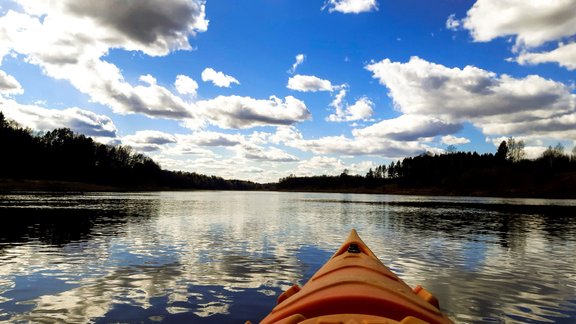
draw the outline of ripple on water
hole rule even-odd
[[[352,227],[358,228],[363,239],[388,266],[410,285],[422,284],[439,298],[443,309],[458,322],[576,322],[576,226],[575,213],[561,214],[573,206],[565,202],[550,215],[540,201],[529,201],[527,205],[517,200],[385,196],[371,195],[182,192],[137,194],[121,193],[3,197],[0,208],[19,208],[11,216],[24,216],[12,233],[6,230],[0,248],[0,321],[65,322],[131,322],[164,321],[213,322],[224,319],[231,322],[257,321],[275,304],[275,296],[295,283],[303,284],[331,255]]]

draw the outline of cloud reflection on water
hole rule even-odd
[[[438,201],[428,198],[354,195],[207,192],[179,193],[5,196],[0,205],[3,217],[19,218],[12,232],[3,228],[0,255],[0,320],[89,322],[185,320],[197,322],[256,320],[274,304],[275,295],[296,282],[303,284],[341,243],[350,228],[355,227],[381,260],[411,285],[422,284],[438,296],[442,306],[454,320],[466,322],[514,320],[543,322],[568,320],[576,316],[576,266],[575,259],[576,219],[572,216],[576,206],[550,207],[535,203],[505,202],[447,199]]]

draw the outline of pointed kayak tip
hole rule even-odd
[[[348,237],[346,241],[356,241],[361,240],[358,233],[356,229],[352,228],[350,232]]]
[[[439,310],[437,300],[430,292],[418,286],[414,290],[386,267],[360,238],[356,230],[352,228],[347,239],[334,255],[315,273],[303,287],[294,286],[278,297],[278,303],[266,317],[262,320],[262,324],[281,324],[344,323],[387,323],[406,324],[427,323],[448,324],[453,322]]]
[[[334,258],[343,254],[346,252],[361,252],[370,256],[377,259],[377,258],[367,245],[363,241],[360,237],[356,230],[357,229],[352,229],[349,234],[349,235],[345,241],[332,257]]]

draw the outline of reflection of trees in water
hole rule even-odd
[[[180,202],[158,201],[154,197],[143,199],[98,199],[94,197],[83,199],[79,197],[66,202],[62,200],[47,202],[45,208],[16,208],[16,203],[11,206],[1,206],[10,218],[19,218],[20,224],[12,236],[5,238],[7,253],[14,256],[14,267],[0,271],[23,278],[35,278],[45,284],[39,269],[55,279],[49,292],[35,292],[31,300],[19,301],[34,306],[14,318],[0,318],[4,320],[59,321],[82,322],[101,320],[106,322],[117,321],[176,319],[191,322],[201,322],[204,317],[213,320],[233,311],[243,298],[249,299],[253,310],[248,314],[244,312],[244,319],[249,319],[256,314],[262,315],[271,308],[275,298],[271,296],[300,279],[304,263],[292,257],[299,243],[282,244],[273,237],[264,241],[266,227],[254,219],[236,224],[211,226],[234,218],[227,214],[238,209],[224,207],[222,219],[207,218],[204,214],[194,214],[199,206]],[[258,312],[251,303],[259,298],[265,306]],[[87,258],[82,264],[69,264],[71,255],[78,259]],[[10,301],[0,308],[16,306],[16,301]],[[52,251],[50,255],[44,255],[39,251],[47,248]],[[35,262],[36,270],[32,269],[30,262]],[[278,246],[276,250],[270,251],[270,246]],[[71,281],[72,287],[63,284]],[[37,255],[37,261],[31,261]]]
[[[521,321],[553,321],[568,315],[558,305],[574,295],[574,278],[570,275],[576,272],[576,265],[565,262],[565,257],[572,255],[576,240],[576,208],[568,206],[530,206],[436,203],[432,202],[416,203],[387,203],[383,205],[381,224],[391,228],[391,232],[398,233],[406,240],[418,240],[424,253],[418,253],[398,262],[409,272],[426,272],[426,258],[434,257],[431,261],[439,269],[437,273],[423,277],[420,282],[436,294],[442,300],[449,300],[447,296],[460,296],[444,306],[457,321],[470,321],[474,322],[497,321],[503,318]],[[576,307],[572,301],[566,312]],[[415,243],[407,243],[410,247]]]
[[[0,267],[0,271],[12,275],[25,268],[29,273],[19,273],[20,278],[45,275],[33,272],[40,269],[71,286],[30,297],[25,302],[31,310],[18,316],[22,319],[118,322],[164,320],[168,321],[209,322],[249,319],[256,321],[254,314],[262,315],[271,308],[275,298],[271,296],[295,282],[301,282],[330,256],[332,244],[338,247],[348,227],[359,226],[362,237],[384,262],[413,284],[421,284],[438,295],[444,307],[454,318],[464,322],[510,319],[509,314],[525,315],[520,306],[530,310],[535,318],[544,318],[544,309],[558,318],[558,298],[574,296],[574,266],[561,259],[562,254],[572,256],[576,233],[574,209],[536,206],[501,206],[429,202],[401,202],[357,201],[375,198],[351,196],[313,196],[345,198],[331,200],[309,199],[310,195],[292,195],[301,198],[288,200],[271,193],[260,193],[251,200],[243,194],[196,193],[139,195],[96,196],[40,200],[26,211],[16,211],[16,205],[0,201],[0,213],[8,209],[10,217],[26,219],[11,238],[5,228],[0,229],[4,242],[29,244],[10,244],[6,249],[13,256],[14,270]],[[58,252],[59,256],[41,254],[47,248]],[[48,204],[48,212],[30,213]],[[576,309],[573,301],[566,308]]]
[[[122,231],[122,227],[130,222],[140,221],[144,218],[157,216],[157,204],[150,200],[142,200],[100,199],[89,201],[81,199],[62,200],[60,199],[52,200],[48,198],[35,205],[20,206],[14,201],[6,203],[0,205],[0,211],[4,225],[0,227],[0,242],[5,244],[22,243],[36,240],[42,243],[61,246],[76,241],[89,239],[93,236],[108,234],[112,235]]]
[[[498,237],[498,243],[505,248],[520,247],[525,245],[521,242],[527,239],[527,233],[537,232],[550,240],[564,241],[576,241],[576,206],[519,205],[496,204],[450,203],[425,202],[385,202],[363,203],[362,204],[380,205],[380,213],[372,216],[373,221],[377,224],[394,227],[397,232],[416,231],[427,233],[439,233],[447,237],[470,239],[480,235]]]

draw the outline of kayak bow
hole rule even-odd
[[[438,300],[420,285],[412,289],[381,262],[360,238],[355,230],[352,230],[348,238],[327,263],[301,288],[295,285],[279,296],[278,303],[267,317],[263,319],[262,324],[273,323],[289,324],[296,323],[441,323],[453,323],[448,317],[440,312]]]

